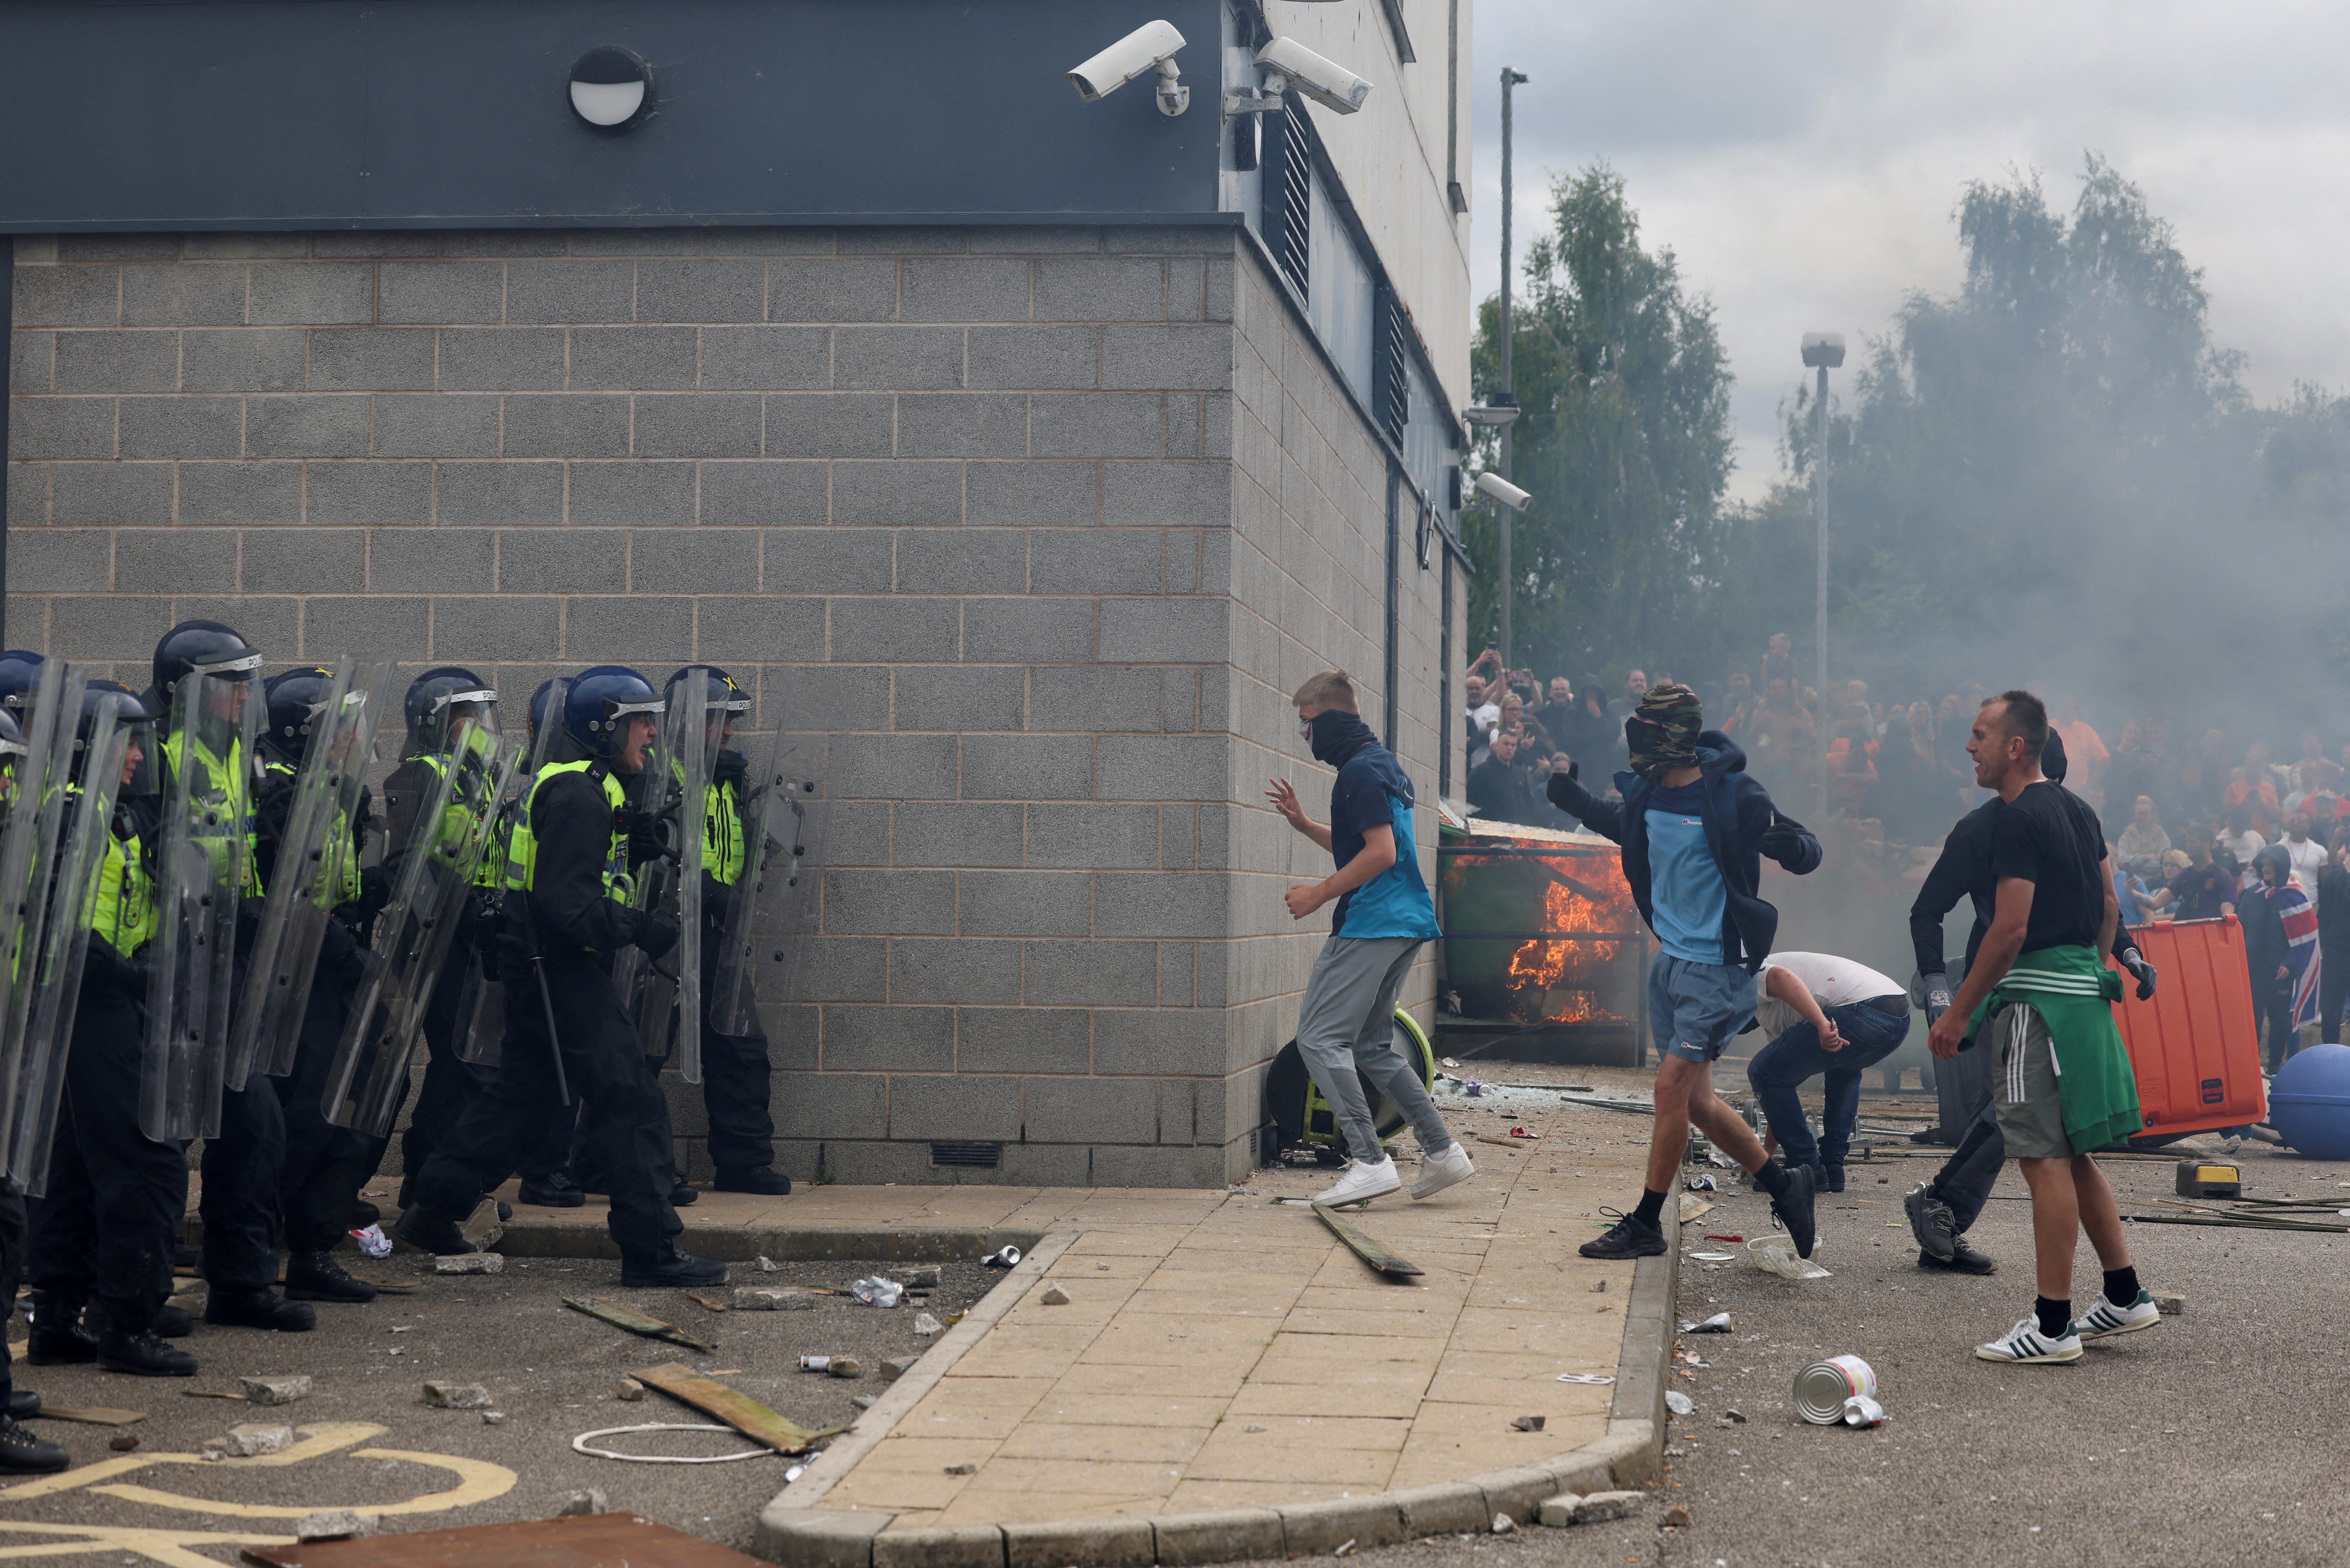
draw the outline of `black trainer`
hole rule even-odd
[[[285,1277],[286,1298],[294,1302],[318,1301],[359,1304],[374,1300],[377,1287],[350,1276],[329,1251],[313,1251],[290,1253]]]
[[[176,1339],[188,1337],[192,1332],[193,1318],[188,1311],[167,1302],[158,1312],[150,1324],[150,1331],[161,1338]]]
[[[620,1284],[628,1288],[644,1288],[716,1285],[725,1283],[729,1275],[724,1264],[713,1260],[702,1259],[684,1252],[673,1241],[666,1242],[660,1254],[651,1260],[640,1261],[623,1257]]]
[[[417,1205],[404,1210],[389,1231],[395,1240],[438,1257],[469,1253],[479,1250],[462,1234],[457,1220]]]
[[[1666,1254],[1669,1250],[1660,1228],[1642,1221],[1637,1215],[1626,1214],[1619,1217],[1617,1224],[1600,1237],[1582,1244],[1578,1251],[1586,1258],[1613,1261]]]
[[[80,1324],[80,1303],[69,1303],[38,1293],[34,1296],[26,1359],[30,1365],[38,1366],[87,1364],[99,1359],[97,1334]]]
[[[37,1393],[12,1387],[5,1414],[8,1419],[21,1421],[37,1416],[43,1407],[41,1397]]]
[[[1798,1257],[1809,1259],[1815,1241],[1814,1202],[1816,1192],[1814,1172],[1809,1165],[1800,1165],[1787,1168],[1785,1189],[1771,1199],[1771,1210],[1794,1242]]]
[[[789,1195],[793,1188],[789,1175],[766,1168],[751,1169],[719,1170],[713,1186],[717,1191],[775,1196]]]
[[[47,1473],[66,1469],[70,1463],[70,1456],[63,1447],[39,1438],[11,1417],[0,1416],[0,1471],[20,1473]]]
[[[1946,1264],[1954,1259],[1958,1227],[1952,1207],[1932,1196],[1929,1184],[1920,1183],[1905,1196],[1904,1208],[1921,1251]]]
[[[689,1184],[682,1178],[679,1178],[669,1193],[669,1199],[674,1209],[687,1207],[697,1201],[700,1195],[699,1190]]]
[[[1815,1168],[1819,1178],[1819,1190],[1830,1193],[1843,1193],[1846,1189],[1846,1173],[1843,1164],[1824,1164]]]
[[[380,1222],[381,1211],[376,1204],[355,1199],[347,1229],[352,1231],[361,1231]]]
[[[307,1332],[316,1326],[316,1312],[309,1306],[280,1298],[272,1290],[228,1291],[215,1286],[208,1295],[203,1320],[211,1325],[238,1326],[289,1333]]]
[[[513,1215],[512,1206],[499,1199],[494,1205],[498,1220],[501,1223],[511,1221]]]
[[[558,1170],[543,1179],[523,1180],[518,1190],[518,1201],[526,1206],[570,1209],[584,1206],[587,1200],[587,1193],[571,1180],[567,1172]]]
[[[1961,1236],[1952,1240],[1953,1254],[1950,1259],[1939,1259],[1921,1250],[1918,1258],[1918,1266],[1926,1269],[1977,1275],[1989,1275],[1996,1272],[1997,1265],[1993,1259],[1971,1247]]]
[[[192,1355],[171,1346],[149,1330],[133,1334],[109,1327],[99,1339],[96,1360],[102,1370],[147,1376],[193,1376],[198,1372],[198,1361]]]

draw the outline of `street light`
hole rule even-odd
[[[1841,333],[1808,332],[1802,337],[1802,364],[1816,370],[1814,489],[1816,543],[1815,639],[1820,720],[1825,721],[1828,697],[1827,628],[1827,532],[1825,488],[1829,369],[1842,366],[1846,349]],[[1818,813],[1824,821],[1829,809],[1825,761],[1826,744],[1823,735]]]
[[[1516,405],[1513,365],[1512,259],[1512,169],[1513,88],[1529,80],[1525,74],[1505,66],[1500,73],[1502,94],[1501,217],[1501,271],[1499,314],[1501,346],[1500,388],[1492,400],[1494,406],[1513,410]],[[1500,513],[1499,648],[1504,671],[1512,667],[1512,608],[1513,597],[1512,555],[1512,513],[1506,508]],[[1506,481],[1513,476],[1513,414],[1500,421],[1499,459],[1500,476]]]

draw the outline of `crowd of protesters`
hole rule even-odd
[[[2350,800],[2342,792],[2350,770],[2350,743],[2329,756],[2317,731],[2303,732],[2292,762],[2278,762],[2266,742],[2209,728],[2189,736],[2159,713],[2126,721],[2109,741],[2067,695],[2056,695],[2049,709],[2071,768],[2065,785],[2096,810],[2111,848],[2122,919],[2130,925],[2235,916],[2242,921],[2252,989],[2272,1069],[2296,1048],[2298,1027],[2317,1022],[2324,1041],[2337,1042],[2350,990]],[[1722,732],[1744,753],[1746,769],[1784,801],[1826,800],[1820,837],[1897,872],[1929,866],[1953,822],[1982,800],[1966,749],[1970,724],[1991,691],[1974,683],[1880,701],[1862,679],[1830,684],[1826,695],[1804,683],[1787,634],[1773,635],[1759,660],[1731,662],[1720,680],[1684,680],[1701,696],[1706,729]],[[1530,671],[1506,671],[1490,649],[1466,673],[1467,802],[1484,821],[1568,830],[1578,826],[1547,802],[1548,775],[1573,768],[1589,789],[1604,794],[1627,760],[1623,722],[1650,687],[1677,680],[1672,671],[1631,670],[1613,691],[1597,676],[1539,678]],[[2320,960],[2326,950],[2341,955],[2327,973]]]

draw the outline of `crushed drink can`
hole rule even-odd
[[[1806,1422],[1824,1425],[1849,1424],[1857,1427],[1875,1426],[1884,1420],[1877,1376],[1869,1363],[1856,1355],[1843,1354],[1812,1365],[1802,1371],[1795,1379],[1794,1393],[1797,1411]]]
[[[797,1365],[802,1371],[821,1373],[828,1371],[832,1357],[825,1355],[804,1355],[797,1358]]]
[[[1023,1254],[1016,1246],[1007,1245],[982,1260],[983,1266],[1010,1269],[1017,1265],[1021,1261]]]

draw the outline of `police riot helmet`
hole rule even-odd
[[[680,669],[668,678],[663,694],[672,704],[681,700],[679,689],[698,675],[704,681],[705,703],[708,708],[735,714],[748,713],[753,705],[750,694],[723,670],[713,665],[692,665]]]
[[[292,764],[304,757],[314,724],[325,709],[334,682],[335,671],[316,665],[282,672],[264,681],[267,722],[260,742],[276,760]]]
[[[441,666],[426,671],[411,683],[403,701],[411,753],[448,751],[452,719],[462,716],[471,718],[479,727],[494,732],[497,692],[471,670],[456,666]]]
[[[0,652],[0,709],[21,719],[31,701],[44,659],[41,654],[27,650],[11,649]]]
[[[99,680],[89,681],[83,691],[74,750],[73,773],[78,782],[88,759],[88,749],[101,709],[110,701],[114,704],[118,726],[135,730],[144,756],[130,783],[121,788],[121,796],[156,793],[155,744],[152,732],[154,718],[139,696],[117,681]]]
[[[192,619],[175,625],[158,643],[152,659],[153,690],[167,704],[180,680],[192,673],[214,674],[246,680],[262,663],[262,655],[234,629],[214,620]]]
[[[570,681],[564,703],[564,727],[567,736],[588,757],[608,761],[619,756],[626,748],[629,718],[636,714],[657,715],[665,710],[666,704],[640,673],[625,666],[607,665],[587,669]]]
[[[549,705],[554,699],[559,683],[557,679],[551,678],[540,683],[531,695],[527,709],[527,720],[532,743],[536,744],[539,736],[545,732],[550,721]]]

